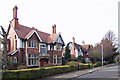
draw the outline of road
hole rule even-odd
[[[114,79],[117,80],[118,78],[118,71],[120,68],[117,67],[119,67],[116,63],[115,65],[107,67],[104,67],[100,69],[90,73],[84,75],[78,76],[72,79],[69,80],[73,80],[84,79],[86,78],[87,80],[89,78],[90,79],[94,78],[98,79],[99,78],[103,79],[104,77],[104,79],[111,78],[114,80]]]

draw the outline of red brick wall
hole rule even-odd
[[[28,53],[38,53],[39,51],[39,49],[31,48],[29,48],[27,49]]]

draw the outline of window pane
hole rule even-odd
[[[48,50],[50,50],[50,45],[48,45]]]
[[[56,50],[56,45],[54,45],[54,50]]]
[[[28,41],[28,47],[31,47],[31,41]]]
[[[32,66],[33,64],[33,59],[31,59],[32,61]]]
[[[54,63],[56,64],[56,59],[54,59]]]
[[[34,48],[36,48],[36,42],[34,42]]]
[[[30,65],[30,59],[28,59],[28,65]]]
[[[31,41],[32,43],[32,48],[34,44],[34,43],[35,42]]]

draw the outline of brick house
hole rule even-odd
[[[71,57],[71,59],[79,58],[77,57],[80,55],[84,57],[86,62],[89,62],[90,60],[89,56],[90,54],[90,45],[85,45],[85,42],[83,40],[82,45],[75,43],[75,38],[73,36],[72,40],[73,41],[68,43],[70,51]]]
[[[23,63],[28,67],[39,67],[49,65],[61,65],[62,61],[62,49],[65,44],[60,33],[56,33],[56,25],[53,25],[52,28],[52,34],[49,34],[38,30],[33,27],[32,28],[19,24],[17,16],[17,7],[16,5],[13,9],[13,18],[10,22],[8,29],[8,33],[7,37],[8,41],[8,58],[10,62],[17,63]]]

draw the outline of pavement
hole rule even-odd
[[[53,80],[53,79],[57,80],[55,79],[62,80],[68,80],[73,79],[80,76],[91,73],[103,68],[115,65],[116,64],[118,63],[112,63],[114,64],[109,64],[102,67],[101,66],[99,67],[94,68],[90,69],[87,69],[76,71],[65,73],[55,75],[43,78],[41,79],[43,80],[47,80],[52,79]]]

